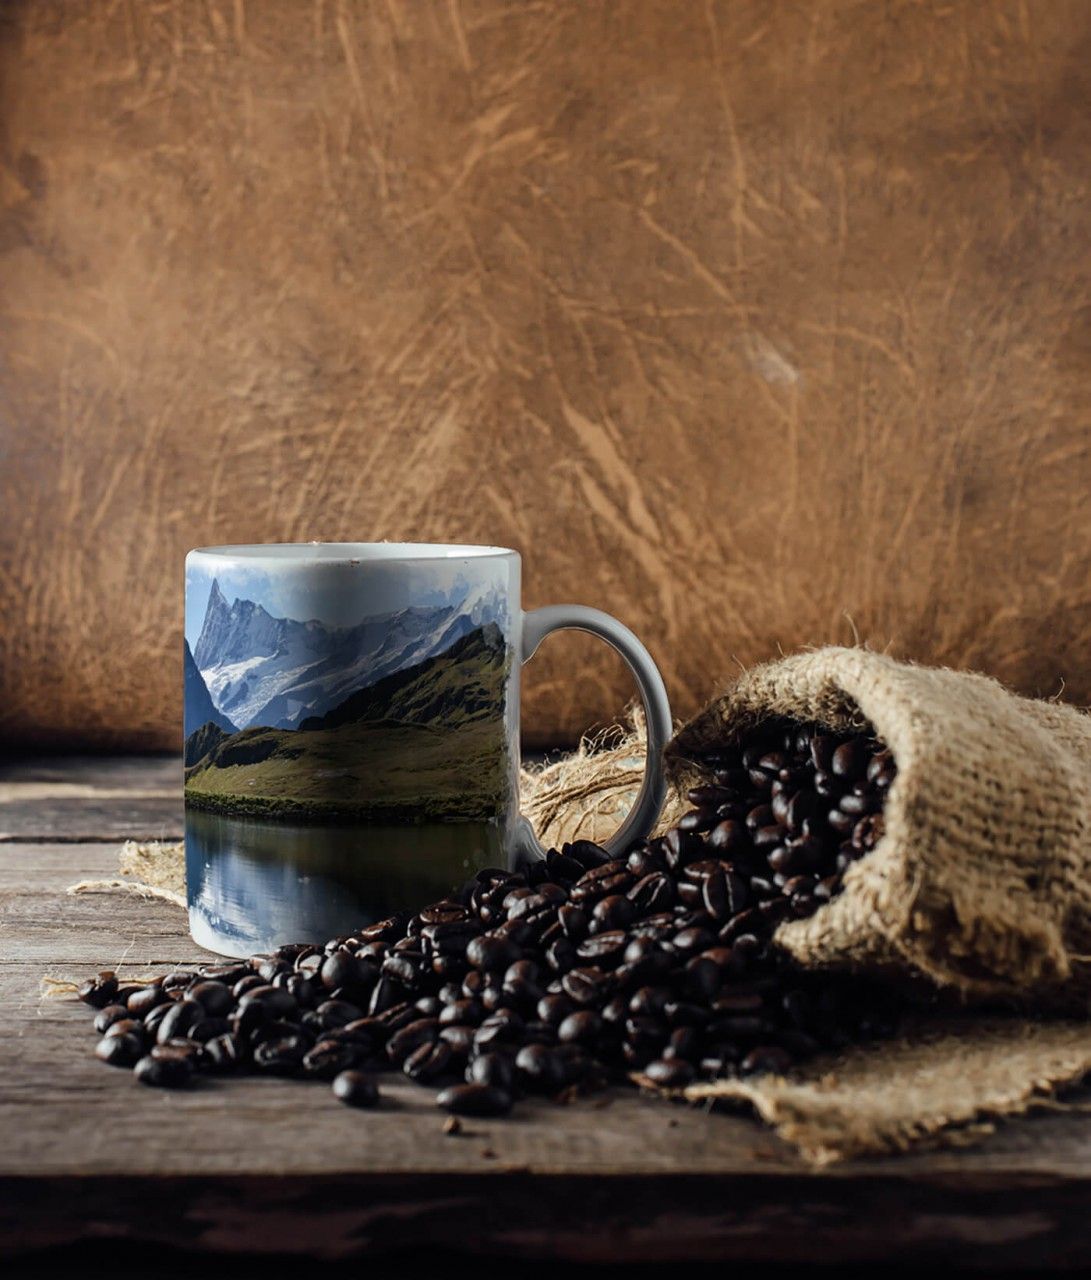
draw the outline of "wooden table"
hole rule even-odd
[[[300,1253],[333,1257],[413,1247],[601,1261],[697,1258],[841,1262],[961,1260],[1003,1268],[1091,1262],[1091,1117],[1056,1115],[1010,1123],[978,1148],[811,1170],[756,1120],[666,1104],[623,1092],[569,1106],[523,1103],[508,1122],[470,1122],[462,1136],[446,1136],[428,1090],[392,1082],[383,1110],[355,1113],[333,1103],[328,1087],[253,1078],[207,1081],[179,1094],[149,1090],[95,1060],[88,1008],[39,994],[42,975],[76,979],[104,967],[157,971],[202,960],[178,908],[159,901],[65,894],[72,881],[114,873],[118,843],[124,838],[175,839],[182,833],[177,761],[86,759],[0,765],[0,1251],[106,1239],[165,1243],[221,1253]]]

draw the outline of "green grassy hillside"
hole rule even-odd
[[[473,632],[447,653],[353,695],[328,715],[309,720],[298,730],[250,728],[216,741],[186,773],[185,795],[188,804],[223,813],[269,817],[388,821],[464,820],[490,818],[507,804],[509,765],[503,715],[507,663],[506,649],[481,630]]]

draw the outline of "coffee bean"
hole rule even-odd
[[[651,1061],[644,1069],[644,1075],[662,1088],[683,1088],[694,1080],[695,1073],[691,1064],[680,1057],[674,1057]]]
[[[95,1051],[97,1057],[110,1065],[132,1067],[143,1054],[143,1043],[142,1038],[132,1033],[121,1033],[106,1036],[97,1043]]]
[[[309,1051],[310,1042],[301,1036],[295,1034],[265,1041],[255,1048],[253,1056],[254,1065],[258,1070],[269,1074],[285,1076],[294,1076],[302,1073],[304,1059]]]
[[[236,1069],[244,1060],[246,1055],[240,1042],[234,1035],[224,1034],[204,1043],[204,1065],[208,1070],[218,1074],[226,1074]]]
[[[568,1015],[557,1028],[557,1039],[563,1043],[585,1044],[592,1047],[601,1032],[602,1022],[598,1014],[591,1010],[582,1010]]]
[[[420,1045],[407,1056],[403,1063],[403,1071],[410,1078],[419,1083],[427,1083],[444,1074],[452,1063],[453,1052],[451,1046],[443,1040],[439,1039]]]
[[[867,762],[867,754],[861,739],[853,738],[839,745],[832,754],[830,769],[835,776],[847,780],[854,780],[865,773]]]
[[[205,1013],[203,1006],[194,1000],[184,999],[173,1004],[159,1022],[156,1032],[157,1043],[163,1043],[170,1039],[185,1035],[189,1029],[199,1021],[203,1020]]]
[[[333,1080],[332,1087],[333,1096],[346,1105],[359,1108],[374,1108],[379,1104],[381,1095],[375,1080],[370,1076],[358,1070],[349,1070],[341,1071]]]
[[[507,1094],[511,1093],[514,1080],[514,1068],[512,1058],[500,1053],[491,1052],[478,1055],[466,1067],[465,1082],[491,1086]]]
[[[130,996],[127,1002],[127,1008],[131,1017],[144,1018],[157,1006],[169,1002],[170,998],[160,985],[154,984],[141,988]]]
[[[436,1102],[440,1108],[453,1114],[485,1118],[506,1115],[512,1107],[510,1094],[490,1084],[473,1082],[448,1086],[437,1095]]]
[[[554,1093],[564,1085],[566,1076],[564,1061],[554,1049],[540,1044],[530,1044],[520,1049],[515,1059],[515,1070],[517,1079],[529,1092]]]
[[[184,1086],[190,1082],[193,1074],[193,1067],[187,1058],[180,1056],[167,1056],[157,1057],[149,1055],[139,1059],[134,1068],[134,1076],[142,1084],[154,1087],[173,1088]]]
[[[112,971],[104,970],[94,977],[86,981],[79,986],[77,992],[77,998],[97,1009],[101,1009],[111,1004],[116,998],[119,986],[116,974]]]
[[[112,1004],[104,1007],[97,1013],[93,1024],[96,1031],[103,1034],[115,1023],[125,1020],[131,1020],[129,1012],[126,1006],[121,1004]]]
[[[596,968],[576,968],[565,974],[562,980],[563,992],[579,1005],[584,1006],[597,1004],[604,998],[609,988],[609,980],[606,974]]]

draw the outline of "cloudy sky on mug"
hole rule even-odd
[[[394,612],[412,606],[455,604],[465,597],[471,580],[475,587],[507,589],[509,565],[507,559],[477,558],[469,562],[463,560],[415,562],[379,561],[352,563],[337,561],[277,564],[271,569],[229,560],[198,559],[192,555],[187,558],[185,584],[185,635],[192,649],[200,635],[213,580],[217,579],[229,606],[237,598],[248,599],[262,606],[270,615],[304,621],[316,619],[330,626],[352,626],[371,616]]]

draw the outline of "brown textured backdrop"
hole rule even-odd
[[[0,735],[15,744],[178,745],[182,553],[196,543],[302,538],[422,538],[510,543],[524,551],[528,604],[574,599],[606,607],[644,634],[683,713],[735,666],[798,645],[859,634],[895,652],[984,668],[1027,690],[1091,701],[1091,457],[1088,440],[1091,6],[1083,1],[942,3],[417,0],[371,4],[346,0],[57,0],[4,5],[0,54],[0,354]],[[630,691],[621,666],[591,640],[552,640],[529,670],[525,723],[533,741],[559,740],[615,713]]]

